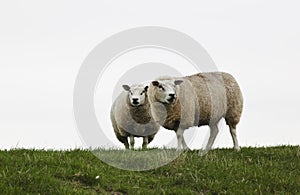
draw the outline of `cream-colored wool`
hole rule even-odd
[[[143,84],[138,84],[140,85],[127,86],[126,90],[129,91],[123,91],[117,98],[112,106],[111,111],[111,120],[114,131],[118,140],[124,144],[126,149],[129,149],[128,138],[130,136],[130,143],[132,150],[134,147],[134,137],[143,137],[143,148],[146,148],[149,143],[153,140],[155,135],[159,129],[159,124],[155,123],[151,115],[150,108],[150,104],[148,100],[147,93],[148,86],[146,86]],[[138,106],[134,106],[131,102],[133,97],[138,97],[140,102]]]
[[[209,73],[199,73],[194,75],[183,77],[161,77],[152,82],[149,88],[149,99],[151,106],[151,112],[155,121],[167,129],[176,131],[178,142],[178,149],[187,147],[183,137],[184,130],[194,126],[210,125],[210,136],[205,150],[210,150],[218,133],[217,123],[224,117],[230,129],[234,144],[234,149],[239,150],[238,142],[236,136],[236,125],[239,123],[243,106],[243,98],[239,87],[235,79],[230,74],[222,72],[211,72]],[[168,102],[168,94],[166,93],[175,94],[175,98],[172,102]]]

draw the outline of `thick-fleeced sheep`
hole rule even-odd
[[[155,135],[159,129],[159,124],[155,123],[151,116],[149,100],[148,101],[147,92],[148,86],[144,84],[140,84],[136,85],[132,85],[130,88],[128,85],[123,85],[124,91],[117,98],[112,106],[111,111],[111,120],[114,131],[116,136],[118,140],[124,144],[126,149],[129,149],[128,138],[130,136],[130,143],[132,150],[134,147],[134,137],[143,137],[143,143],[142,147],[146,148],[149,143],[153,140]]]
[[[149,88],[148,95],[151,106],[151,110],[154,120],[165,128],[176,132],[178,144],[177,149],[183,148],[187,148],[183,135],[184,130],[194,126],[208,125],[210,128],[210,136],[205,149],[206,151],[210,150],[218,133],[218,122],[223,118],[225,118],[226,124],[229,126],[234,145],[234,149],[239,150],[238,140],[236,134],[236,127],[240,120],[243,106],[243,98],[239,87],[235,79],[230,74],[222,72],[210,72],[206,73],[200,73],[184,77],[161,77],[152,82]]]

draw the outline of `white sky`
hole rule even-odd
[[[300,107],[299,73],[300,67],[300,11],[300,2],[288,0],[282,1],[267,0],[263,1],[249,0],[245,1],[233,0],[221,1],[176,1],[172,0],[158,1],[73,1],[43,1],[0,1],[0,149],[17,147],[34,148],[71,148],[84,146],[79,137],[73,117],[72,102],[73,89],[76,76],[81,64],[90,51],[104,39],[120,31],[135,27],[150,25],[168,27],[185,33],[197,40],[209,53],[220,70],[228,72],[235,76],[241,86],[245,102],[244,112],[238,128],[238,138],[241,146],[263,146],[285,144],[300,144],[300,134],[298,118]],[[232,143],[229,131],[224,128],[219,135],[215,146],[231,147]],[[199,148],[202,144],[196,144],[195,148]]]

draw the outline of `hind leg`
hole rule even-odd
[[[233,140],[234,148],[235,150],[239,151],[240,150],[240,146],[239,148],[236,132],[236,128],[234,126],[230,125],[229,126],[231,135]]]
[[[217,124],[212,124],[214,125],[210,125],[210,136],[207,144],[205,150],[208,151],[212,148],[214,142],[217,135],[219,131]]]

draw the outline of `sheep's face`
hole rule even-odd
[[[128,92],[129,101],[131,105],[136,107],[139,106],[144,105],[144,104],[146,100],[146,95],[148,87],[148,86],[139,85],[135,86],[128,87],[130,86],[126,85],[123,85],[123,89]]]
[[[176,101],[177,95],[177,89],[176,91],[177,85],[179,85],[184,81],[180,80],[164,80],[162,81],[153,81],[152,84],[155,88],[155,96],[156,100],[162,103],[168,104],[172,104]]]

